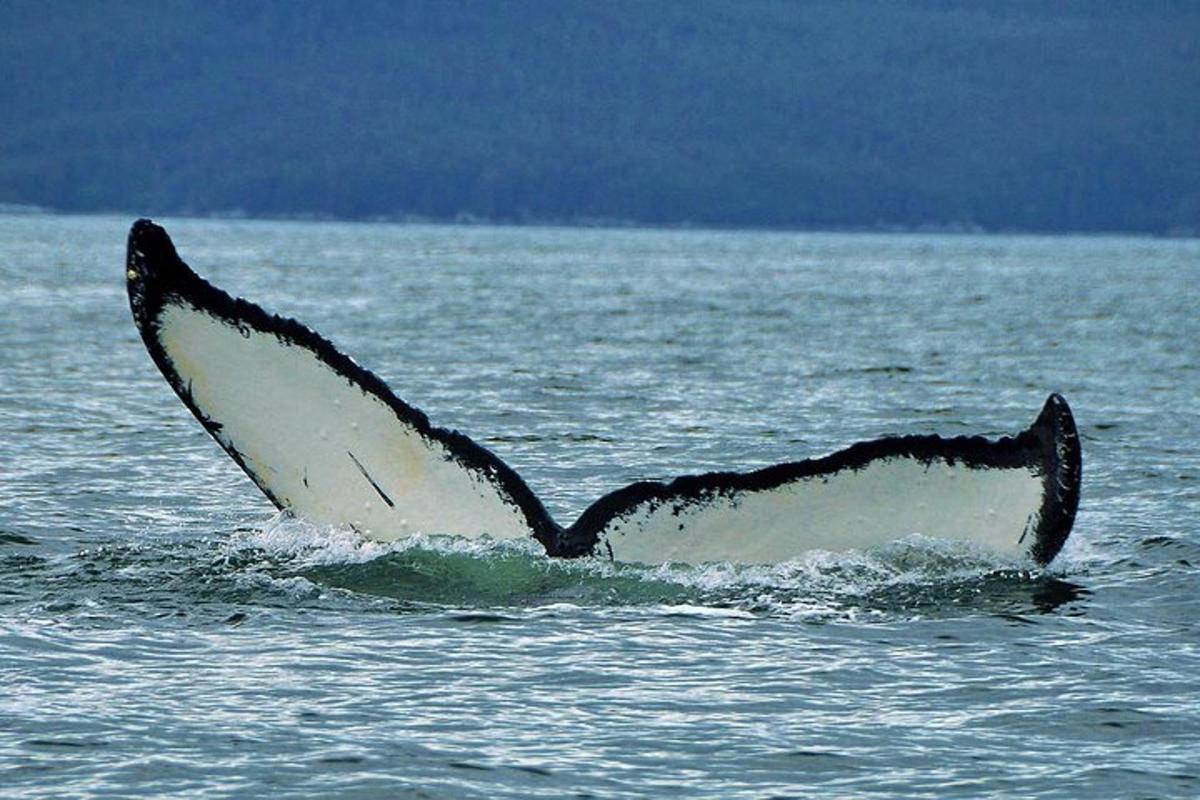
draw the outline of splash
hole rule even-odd
[[[1018,613],[1049,609],[1077,598],[1066,583],[1017,559],[999,556],[969,545],[913,536],[873,550],[841,553],[813,552],[788,562],[761,566],[714,563],[697,566],[674,564],[648,566],[593,559],[566,560],[545,558],[536,542],[418,535],[388,544],[366,540],[349,530],[318,526],[280,514],[260,528],[235,533],[224,545],[225,556],[281,581],[300,579],[323,590],[424,606],[543,608],[563,603],[574,607],[637,607],[677,615],[688,609],[706,609],[705,613],[782,617],[804,621],[860,620],[967,613]]]
[[[534,615],[631,614],[724,621],[769,618],[809,623],[882,621],[981,614],[1026,615],[1072,604],[1086,592],[1054,575],[965,545],[913,537],[873,550],[838,553],[812,552],[786,563],[759,566],[713,563],[698,566],[625,564],[590,558],[571,560],[547,558],[535,542],[419,536],[389,543],[368,541],[349,530],[323,527],[280,515],[261,525],[198,538],[175,532],[131,541],[102,541],[79,551],[56,553],[36,543],[7,542],[0,549],[0,578],[8,589],[0,605],[24,610],[22,616],[117,626],[128,615],[174,616],[210,623],[243,618],[250,608],[288,614],[311,611],[450,614],[467,619]]]

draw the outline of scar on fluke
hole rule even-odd
[[[394,508],[395,504],[392,499],[388,496],[352,452],[347,451],[347,454],[354,464],[376,492],[379,496],[389,507]],[[307,482],[305,478],[305,484],[307,487]]]
[[[837,452],[746,472],[722,471],[634,483],[601,496],[566,527],[555,521],[522,477],[497,455],[456,430],[434,426],[425,413],[402,400],[378,376],[356,363],[321,335],[293,319],[274,315],[207,282],[182,261],[165,230],[145,219],[131,228],[125,269],[132,315],[149,355],[185,406],[276,507],[318,523],[344,526],[384,542],[418,532],[504,539],[534,538],[553,557],[605,555],[617,561],[777,563],[810,551],[873,547],[911,534],[965,541],[1047,565],[1061,549],[1073,526],[1081,484],[1081,454],[1074,419],[1064,397],[1051,393],[1033,424],[1011,437],[898,435],[857,443]]]

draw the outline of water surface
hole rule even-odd
[[[503,456],[565,523],[601,494],[631,481],[716,468],[748,468],[825,453],[861,439],[897,433],[1013,433],[1029,424],[1049,390],[1066,394],[1084,441],[1084,497],[1073,538],[1047,571],[959,547],[906,540],[870,552],[816,553],[777,567],[648,567],[545,560],[534,547],[420,539],[386,547],[274,516],[270,506],[192,419],[151,364],[129,318],[122,277],[126,218],[0,217],[0,781],[5,797],[700,797],[1195,796],[1200,793],[1200,533],[1198,241],[1124,238],[791,234],[164,220],[187,261],[214,282],[318,328],[440,425],[459,428]]]

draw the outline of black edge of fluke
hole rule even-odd
[[[1082,476],[1082,456],[1081,445],[1073,415],[1064,397],[1056,392],[1048,397],[1039,416],[1029,430],[1041,443],[1045,468],[1044,475],[1044,498],[1035,538],[1029,550],[1032,560],[1043,566],[1049,564],[1061,550],[1072,530],[1080,499]]]
[[[158,339],[159,317],[166,303],[186,304],[233,325],[273,334],[295,346],[307,349],[333,370],[386,404],[401,422],[414,428],[420,435],[443,445],[464,468],[477,472],[497,484],[524,516],[532,534],[552,556],[558,553],[561,529],[520,476],[497,456],[458,431],[434,427],[423,412],[398,398],[383,380],[336,349],[330,341],[295,320],[271,314],[243,298],[235,298],[199,277],[179,256],[167,232],[149,219],[138,219],[131,227],[127,246],[126,277],[132,315],[147,350],[176,394],[204,427],[277,508],[288,510],[286,501],[275,496],[246,463],[235,447],[220,436],[221,424],[207,417],[195,404],[190,391]]]

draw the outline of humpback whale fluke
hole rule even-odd
[[[840,550],[867,547],[913,534],[973,542],[1007,555],[1026,555],[1042,566],[1055,558],[1071,531],[1078,503],[1081,477],[1081,448],[1070,409],[1062,396],[1051,394],[1033,425],[1018,435],[993,440],[977,437],[901,436],[859,443],[834,454],[743,473],[719,472],[630,485],[598,499],[568,528],[556,523],[521,477],[496,455],[459,432],[434,426],[424,413],[401,400],[382,381],[306,326],[229,295],[202,279],[181,260],[164,228],[144,219],[133,224],[128,241],[126,276],[133,318],[150,355],[178,396],[219,444],[278,508],[318,523],[350,526],[371,539],[392,540],[417,532],[536,539],[551,556],[575,557],[592,554],[643,563],[724,561],[774,564],[813,549]]]

